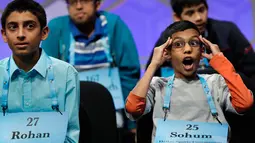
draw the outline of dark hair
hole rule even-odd
[[[167,37],[172,37],[173,34],[177,32],[183,31],[188,29],[192,29],[196,30],[199,34],[200,36],[200,32],[196,25],[194,23],[187,21],[177,21],[179,22],[175,22],[167,27],[163,32],[161,35],[163,41],[165,41],[169,38]]]
[[[93,0],[95,2],[100,1],[102,0]],[[65,0],[67,4],[69,3],[68,0]]]
[[[171,2],[170,1],[173,11],[178,15],[176,16],[180,16],[183,11],[184,7],[189,7],[198,5],[203,3],[208,10],[208,5],[206,0],[170,0]]]
[[[42,29],[46,26],[47,22],[46,14],[44,8],[38,3],[33,0],[14,0],[7,5],[2,14],[1,20],[2,28],[5,29],[6,21],[6,20],[11,13],[14,12],[30,12],[37,17],[39,22],[40,22],[41,29]]]

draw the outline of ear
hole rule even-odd
[[[171,51],[168,49],[164,49],[164,55],[163,55],[166,60],[167,61],[171,61]]]
[[[98,1],[95,3],[95,7],[97,11],[98,11],[101,5],[101,3],[102,2]]]
[[[205,48],[203,44],[201,44],[200,53],[200,57],[201,55],[200,59],[202,60],[203,58],[202,53],[206,53],[206,52]]]
[[[201,61],[204,57],[202,55],[202,51],[200,54],[200,59]]]
[[[42,31],[42,35],[41,40],[43,40],[47,39],[49,31],[49,30],[48,26],[46,26],[42,29],[41,33]]]
[[[5,29],[1,29],[1,31],[2,37],[5,43],[7,43],[8,40],[7,39],[6,33]]]
[[[175,22],[180,21],[181,21],[181,18],[175,13],[173,13],[173,18]]]

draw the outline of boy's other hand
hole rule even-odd
[[[213,56],[218,54],[221,53],[221,52],[217,44],[214,44],[209,41],[200,35],[199,38],[203,43],[209,47],[212,52],[213,53],[209,54],[203,52],[202,55],[204,57],[210,60],[211,60]]]
[[[159,67],[167,60],[170,60],[170,52],[168,48],[171,44],[172,43],[172,39],[169,37],[165,43],[158,47],[154,48],[153,56],[152,59],[151,64],[152,64],[158,68]]]

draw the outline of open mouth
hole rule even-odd
[[[185,70],[189,71],[193,69],[194,64],[194,60],[190,57],[186,57],[185,59],[184,57],[182,64],[183,62],[183,66]]]

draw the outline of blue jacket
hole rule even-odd
[[[137,83],[140,77],[140,65],[138,57],[138,54],[134,40],[130,31],[125,23],[121,19],[119,16],[107,12],[101,11],[98,13],[105,15],[107,19],[107,24],[108,34],[110,41],[110,48],[111,52],[114,56],[115,64],[119,68],[121,84],[123,93],[125,100],[129,93]],[[70,34],[71,30],[69,25],[71,20],[69,16],[61,16],[63,17],[58,17],[50,21],[48,25],[49,25],[50,30],[48,38],[42,42],[42,47],[48,55],[66,61],[69,55],[70,39]]]

